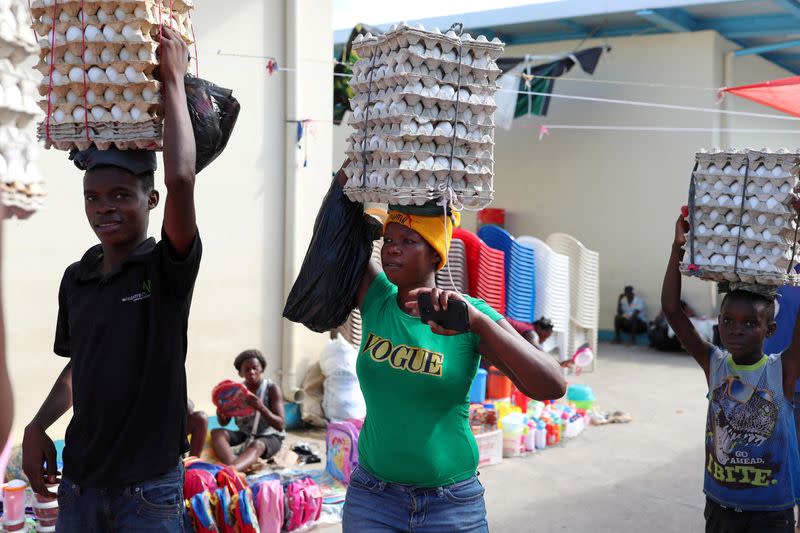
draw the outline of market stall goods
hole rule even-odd
[[[102,150],[113,145],[121,149],[153,149],[161,146],[163,113],[161,107],[160,84],[157,78],[156,38],[162,25],[172,27],[189,45],[194,41],[190,16],[193,5],[192,0],[67,0],[36,0],[32,5],[33,27],[41,46],[40,61],[35,67],[43,76],[38,91],[43,99],[38,103],[46,115],[38,127],[38,137],[49,147],[65,150],[73,148],[86,149],[92,143]]]
[[[353,49],[361,58],[353,67],[351,85],[355,94],[351,101],[352,113],[349,123],[353,128],[347,151],[350,161],[345,170],[349,179],[344,191],[353,200],[382,202],[404,205],[421,204],[446,196],[468,207],[483,207],[493,199],[493,167],[495,94],[498,88],[496,81],[501,72],[495,61],[503,51],[503,42],[457,33],[453,28],[445,33],[401,23],[382,36],[360,35],[353,41]]]
[[[713,281],[729,281],[774,285],[797,284],[798,278],[794,269],[798,259],[798,216],[791,204],[797,198],[799,153],[785,150],[772,151],[766,148],[761,150],[702,151],[696,154],[696,161],[690,184],[688,219],[690,224],[683,263],[679,266],[683,274]]]

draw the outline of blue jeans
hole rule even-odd
[[[59,515],[56,528],[59,533],[145,532],[184,533],[184,507],[183,494],[184,468],[181,462],[177,467],[160,477],[130,486],[105,489],[83,488],[63,477],[58,490]]]
[[[462,482],[442,487],[424,488],[381,481],[359,466],[352,472],[344,506],[343,519],[343,533],[380,533],[397,532],[432,533],[453,533],[458,532],[481,533],[489,532],[484,501],[484,489],[476,475]]]

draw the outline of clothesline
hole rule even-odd
[[[719,109],[703,107],[630,100],[616,99],[554,93],[500,89],[498,92],[514,93],[519,95],[540,96],[580,101],[653,108],[708,113],[735,116],[791,121],[799,121],[800,117]],[[232,54],[223,52],[219,50],[217,55],[262,59],[268,59],[267,69],[270,73],[277,72],[297,72],[297,68],[289,68],[278,65],[274,57],[245,54]],[[352,77],[352,74],[338,73],[332,73],[336,77]]]

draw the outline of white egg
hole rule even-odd
[[[756,176],[761,177],[765,176],[768,172],[768,171],[764,165],[762,164],[757,167],[755,171]]]
[[[78,21],[83,23],[84,24],[88,21],[88,16],[83,10],[79,10],[77,15],[76,17]]]
[[[151,50],[144,47],[139,49],[138,54],[139,61],[146,61],[151,62],[155,61],[155,57]]]
[[[762,193],[767,194],[769,194],[773,192],[774,186],[769,181],[762,186]]]
[[[755,208],[760,204],[760,200],[756,197],[752,197],[748,199],[748,203],[750,207],[754,209]]]
[[[729,255],[724,258],[726,265],[732,266],[735,264],[736,260],[736,256],[732,255]]]
[[[115,83],[123,81],[119,73],[115,68],[110,66],[105,69],[105,73],[109,80],[113,83]]]
[[[57,70],[53,70],[50,76],[51,79],[53,84],[58,85],[62,83],[63,79],[63,77],[61,73]]]
[[[708,215],[709,220],[714,221],[715,221],[720,217],[720,213],[716,210],[712,210]]]
[[[730,241],[726,241],[721,244],[721,249],[724,253],[728,253],[733,250],[734,244]],[[712,244],[715,242],[711,239],[708,243]]]
[[[50,104],[56,104],[58,101],[58,97],[56,93],[52,92],[49,95],[49,100]],[[1,172],[0,174],[1,176]]]
[[[134,11],[134,17],[139,19],[143,19],[147,18],[147,13],[145,9],[141,7],[136,7]]]
[[[59,123],[63,123],[66,118],[66,116],[63,110],[59,109],[57,109],[54,113],[53,117],[56,122]]]
[[[137,121],[142,117],[143,113],[138,107],[133,107],[130,112],[131,116],[133,120]]]
[[[103,24],[104,24],[110,20],[111,16],[108,12],[101,8],[96,14],[99,21]]]
[[[75,91],[71,90],[69,90],[66,95],[66,99],[67,103],[73,104],[78,102],[78,95]]]
[[[75,66],[70,69],[69,76],[70,80],[74,82],[82,82],[84,79],[84,70],[80,67]]]
[[[761,215],[760,213],[756,219],[756,220],[759,225],[764,225],[766,224],[768,219],[766,215],[762,213]]]
[[[755,232],[752,228],[748,227],[745,230],[745,236],[750,239],[752,239],[756,236]]]
[[[781,227],[785,224],[783,217],[779,216],[776,216],[773,221],[773,226],[780,227]]]
[[[771,253],[772,255],[777,257],[782,255],[782,251],[781,247],[777,246],[776,246],[772,248]]]
[[[132,59],[132,55],[129,49],[125,47],[124,47],[120,49],[119,56],[120,60],[126,62]]]
[[[738,248],[738,254],[741,255],[746,255],[750,253],[750,249],[748,248],[746,244],[742,243]]]
[[[725,206],[730,204],[731,202],[731,198],[727,195],[722,195],[718,197],[717,201],[720,206]]]
[[[65,63],[69,64],[73,64],[80,63],[81,62],[78,56],[77,56],[70,51],[68,49],[64,54],[63,58],[64,62]]]
[[[697,228],[697,230],[698,234],[703,235],[707,233],[708,233],[708,229],[706,225],[702,223],[700,223]]]
[[[90,104],[94,104],[95,103],[97,98],[95,93],[92,89],[88,89],[86,92],[85,97],[86,102]]]
[[[142,96],[143,100],[148,101],[153,101],[155,98],[155,94],[153,90],[148,87],[145,87],[142,91]]]
[[[735,215],[733,211],[728,211],[725,215],[725,221],[728,223],[732,223],[735,219]]]
[[[131,88],[127,87],[123,90],[123,98],[124,100],[129,102],[134,100],[135,96],[134,92]]]
[[[128,16],[128,14],[120,7],[118,7],[114,12],[114,16],[119,20],[125,20]]]
[[[83,57],[83,62],[87,64],[92,64],[97,62],[96,60],[96,56],[93,50],[86,48],[88,49],[84,50]]]
[[[111,88],[107,88],[104,92],[104,100],[107,102],[112,102],[116,100],[116,94]]]
[[[735,182],[731,184],[730,187],[731,192],[735,194],[739,192],[741,188],[741,184],[737,182]]]
[[[744,213],[741,217],[741,223],[743,224],[747,224],[750,222],[751,218],[750,214],[748,213]]]
[[[753,252],[754,252],[755,255],[758,255],[763,254],[764,250],[764,248],[762,244],[757,244],[754,248]]]
[[[141,40],[142,34],[140,28],[126,23],[122,30],[122,34],[125,39],[129,41],[136,40]]]
[[[751,182],[747,184],[746,193],[748,194],[752,194],[756,192],[757,186],[755,183]]]
[[[778,177],[778,178],[783,176],[783,170],[781,166],[777,164],[772,170],[772,176],[774,177]]]
[[[62,11],[58,18],[61,22],[68,22],[72,19],[71,18],[70,14],[66,11]]]
[[[718,181],[714,183],[714,188],[716,191],[720,191],[726,188],[726,186],[722,181]]]
[[[741,263],[743,268],[745,269],[749,269],[751,268],[753,263],[752,262],[749,258],[744,258]]]
[[[117,36],[117,32],[115,31],[113,27],[107,25],[103,28],[103,32],[102,32],[105,38],[108,42],[113,42]]]
[[[745,176],[747,173],[747,167],[746,165],[742,165],[741,167],[740,165],[738,172],[740,176]]]
[[[726,164],[723,169],[723,173],[726,175],[732,176],[737,174],[736,170],[729,164]]]
[[[90,25],[85,28],[85,37],[87,41],[94,42],[101,42],[105,40],[103,33],[94,25]]]
[[[768,241],[772,239],[772,233],[767,229],[765,229],[762,233],[762,235],[761,235],[763,239]]]
[[[763,258],[757,262],[758,266],[761,269],[767,269],[770,265],[768,261],[764,258]]]
[[[124,111],[118,105],[114,105],[111,110],[112,117],[116,120],[120,120],[122,119],[124,115]]]
[[[780,190],[781,193],[788,193],[790,192],[792,188],[790,184],[789,183],[785,183],[781,185],[779,190]]]
[[[729,231],[726,225],[722,224],[719,224],[714,227],[714,230],[713,230],[716,235],[725,235],[729,234]]]
[[[780,205],[780,202],[773,198],[768,198],[766,202],[767,208],[769,209],[773,209],[779,205]]]
[[[66,41],[71,42],[78,41],[83,39],[83,32],[81,28],[74,26],[70,26],[67,30],[66,35]]]
[[[118,60],[118,58],[114,52],[112,48],[104,48],[101,53],[101,61],[104,63],[109,63],[114,62]]]
[[[706,242],[706,246],[705,246],[707,250],[712,251],[716,249],[716,246],[715,241],[711,240],[709,240]],[[723,246],[724,248],[724,243]]]
[[[705,205],[709,204],[712,200],[712,198],[709,194],[705,194],[701,199],[701,204]]]
[[[710,259],[710,263],[713,265],[719,265],[724,263],[724,257],[718,254],[713,254]]]
[[[126,67],[125,72],[125,77],[131,82],[135,82],[139,80],[139,76],[140,72],[135,69],[134,67],[130,65]]]
[[[106,111],[103,107],[99,106],[95,106],[91,108],[91,113],[95,120],[98,121],[102,120],[105,115]]]
[[[72,113],[73,118],[77,121],[84,121],[85,117],[86,117],[86,113],[85,109],[81,106],[76,106],[78,107],[75,107]]]
[[[741,206],[742,204],[742,196],[738,195],[737,195],[733,197],[732,201],[732,205],[737,206]]]

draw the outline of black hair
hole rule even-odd
[[[140,182],[142,188],[145,193],[148,194],[154,190],[154,171],[149,171],[139,174],[134,174],[127,169],[119,166],[106,164],[101,164],[93,167],[89,170],[85,171],[104,169],[102,168],[113,168],[134,175]]]
[[[533,325],[537,326],[544,330],[552,330],[554,327],[550,319],[543,316],[533,323]]]
[[[242,352],[237,356],[234,362],[234,366],[237,372],[240,372],[244,362],[250,359],[257,359],[261,365],[262,370],[266,369],[267,364],[264,356],[259,350],[255,349],[250,349]]]
[[[629,285],[624,287],[624,292],[633,292],[634,290],[633,286]]]
[[[726,293],[721,304],[721,310],[729,300],[735,300],[747,302],[752,304],[758,309],[760,316],[767,319],[769,323],[774,320],[775,310],[775,304],[774,300],[764,295],[746,290],[737,289]]]

